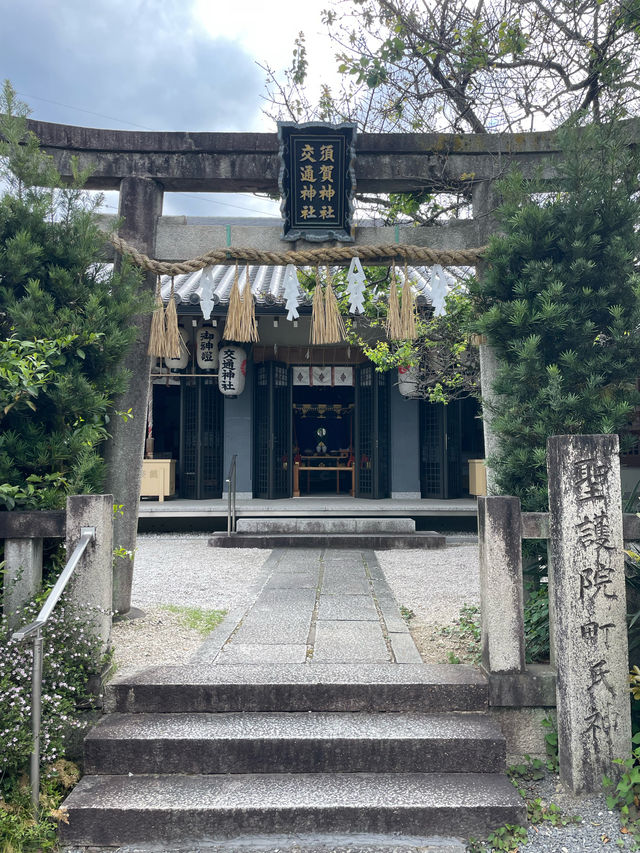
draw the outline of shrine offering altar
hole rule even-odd
[[[340,473],[346,471],[351,473],[351,483],[350,496],[355,496],[355,466],[353,462],[349,463],[347,455],[330,456],[322,454],[310,456],[300,456],[300,462],[294,462],[293,483],[293,497],[300,497],[300,471],[307,471],[307,493],[310,489],[310,479],[312,472],[336,471],[336,494],[340,494]]]

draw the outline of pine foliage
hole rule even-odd
[[[485,275],[474,287],[474,298],[480,313],[478,325],[496,351],[502,365],[494,389],[500,395],[492,423],[501,447],[493,463],[499,493],[520,496],[524,510],[547,510],[546,438],[555,434],[591,434],[624,432],[639,401],[634,382],[640,371],[640,279],[638,275],[640,207],[638,199],[638,160],[613,124],[563,133],[564,160],[560,167],[562,191],[551,195],[539,193],[516,173],[503,184],[502,222],[505,235],[492,238]]]
[[[37,139],[26,130],[25,109],[16,103],[13,90],[7,82],[0,98],[0,135],[0,166],[3,192],[0,201],[0,337],[20,341],[65,341],[56,354],[52,352],[49,366],[55,379],[40,390],[29,412],[16,406],[3,416],[0,438],[0,484],[22,486],[28,478],[50,478],[30,503],[43,508],[62,504],[65,494],[99,491],[104,473],[100,450],[113,410],[111,401],[125,388],[127,377],[119,364],[135,336],[130,317],[141,309],[138,273],[125,264],[117,270],[99,261],[104,249],[104,234],[99,230],[96,209],[99,202],[80,189],[86,177],[78,172],[76,185],[64,188],[50,158],[40,151]]]

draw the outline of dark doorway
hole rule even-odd
[[[275,362],[263,362],[256,365],[255,371],[254,398],[254,497],[265,499],[273,499],[291,497],[291,392],[290,371],[286,364]]]
[[[217,381],[211,378],[182,379],[180,412],[181,424],[181,446],[179,470],[179,486],[178,493],[181,498],[196,500],[220,498],[222,493],[223,413],[224,397],[218,390]]]
[[[420,401],[420,474],[422,498],[454,499],[468,493],[468,459],[483,457],[482,425],[479,416],[479,403],[473,398],[467,398],[461,401],[454,401],[446,405]]]
[[[390,473],[389,383],[389,374],[376,371],[371,364],[356,369],[356,442],[355,446],[356,468],[356,496],[364,498],[380,499],[389,497]]]
[[[154,384],[152,388],[153,400],[153,430],[154,446],[153,453],[155,458],[162,459],[179,459],[180,455],[180,388],[178,384],[169,386]]]
[[[316,387],[295,385],[292,392],[293,414],[294,487],[294,496],[319,494],[354,495],[354,418],[355,394],[353,386],[326,386]]]

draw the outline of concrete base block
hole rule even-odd
[[[550,717],[555,718],[555,709],[551,708],[491,708],[489,713],[492,720],[498,724],[506,740],[507,760],[507,766],[523,762],[525,754],[534,759],[546,760],[547,756],[545,737],[549,730],[543,727],[542,722]]]
[[[274,534],[366,534],[370,533],[387,534],[410,534],[415,533],[415,521],[410,518],[396,518],[374,517],[372,518],[240,518],[237,523],[237,533],[244,534],[269,535]]]
[[[556,672],[550,666],[541,664],[529,664],[524,672],[504,673],[486,673],[489,683],[489,701],[491,706],[520,708],[525,707],[555,707],[556,701]]]
[[[428,531],[407,534],[364,534],[360,533],[348,534],[344,533],[326,534],[270,534],[266,535],[250,534],[236,534],[216,533],[208,540],[211,547],[231,548],[261,548],[265,549],[284,548],[332,548],[384,550],[395,549],[418,549],[443,548],[446,544],[446,536]]]

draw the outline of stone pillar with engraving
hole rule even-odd
[[[575,793],[601,791],[603,774],[614,778],[620,771],[614,760],[628,758],[631,742],[630,705],[629,700],[626,613],[620,474],[618,435],[551,436],[546,447],[549,483],[550,531],[553,572],[552,606],[554,619],[557,679],[558,743],[561,781]]]

